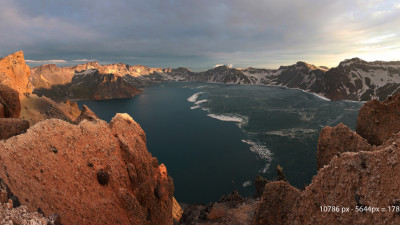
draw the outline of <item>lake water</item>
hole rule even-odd
[[[142,127],[146,133],[148,150],[162,163],[166,165],[170,176],[174,179],[175,191],[174,195],[179,202],[192,203],[206,203],[219,200],[222,195],[230,193],[234,188],[246,196],[254,194],[254,178],[258,174],[270,179],[275,177],[277,164],[281,165],[290,183],[299,188],[310,183],[312,178],[316,173],[316,158],[317,142],[320,130],[325,126],[334,126],[342,122],[354,130],[359,109],[363,103],[346,101],[328,101],[315,95],[298,90],[276,87],[198,83],[174,83],[162,83],[153,87],[145,88],[143,94],[130,99],[120,99],[97,101],[78,101],[79,106],[86,105],[102,119],[109,121],[117,113],[123,112],[131,115]]]

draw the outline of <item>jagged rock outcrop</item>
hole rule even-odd
[[[19,96],[19,94],[17,91],[6,85],[0,84],[0,106],[1,110],[0,114],[0,118],[17,118],[20,116],[21,108]]]
[[[80,114],[76,120],[75,123],[79,124],[82,121],[86,119],[86,120],[90,121],[94,121],[98,119],[97,115],[92,111],[85,105],[84,104]]]
[[[20,94],[27,93],[31,93],[32,89],[31,85],[29,81],[30,71],[30,67],[25,64],[24,55],[22,51],[20,51],[9,55],[1,59],[0,60],[0,83],[8,86],[15,90]]]
[[[285,181],[277,181],[273,182],[270,182],[266,184],[262,197],[255,211],[254,219],[252,224],[272,224],[277,225],[292,224],[287,222],[287,216],[291,213],[293,205],[300,196],[300,191],[289,184]]]
[[[295,203],[289,216],[288,223],[293,224],[398,224],[400,220],[398,213],[389,211],[388,207],[398,205],[400,197],[398,190],[399,186],[399,179],[400,167],[399,163],[400,157],[400,149],[396,141],[389,146],[384,148],[380,148],[375,151],[354,153],[343,153],[340,158],[336,157],[327,166],[320,170],[311,183],[301,194],[299,200]],[[379,209],[379,212],[372,213],[371,211],[364,212],[356,212],[356,206],[361,207],[374,207]],[[325,212],[323,206],[339,206],[340,212]],[[350,211],[342,213],[342,207],[348,207]],[[386,211],[381,211],[383,207]]]
[[[389,97],[389,98],[381,103],[377,100],[373,100],[368,102],[361,107],[357,121],[356,132],[361,136],[368,140],[369,143],[373,145],[381,145],[389,138],[394,134],[400,131],[400,94]]]
[[[335,155],[339,157],[341,153],[348,152],[370,151],[374,148],[364,139],[342,123],[341,123],[334,127],[324,127],[321,131],[318,141],[317,152],[317,168],[318,170],[328,164]]]
[[[164,165],[159,165],[157,160],[146,150],[145,134],[138,124],[126,114],[117,114],[108,125],[105,121],[97,119],[93,121],[84,120],[76,125],[56,119],[45,120],[28,129],[26,133],[10,138],[4,142],[0,142],[0,163],[3,167],[0,171],[0,176],[22,203],[28,206],[30,211],[36,211],[39,207],[46,216],[57,212],[61,217],[63,224],[172,224],[173,184],[172,180],[169,176]]]
[[[375,135],[367,136],[365,140],[341,124],[333,128],[324,128],[321,134],[319,142],[319,167],[322,167],[313,178],[312,183],[299,193],[297,198],[282,202],[285,198],[280,194],[265,190],[255,215],[254,224],[381,224],[400,224],[400,217],[397,210],[400,205],[399,183],[400,177],[400,133],[393,134],[398,112],[399,95],[389,98],[384,102],[380,103],[375,100],[366,103],[364,109],[364,115],[361,110],[357,123],[357,127],[362,124],[364,129],[371,129]],[[373,123],[366,127],[369,121],[379,118],[386,119],[384,125]],[[290,201],[291,206],[287,205],[287,210],[277,212],[272,210],[280,207],[279,204],[284,204]],[[275,204],[265,204],[266,201],[276,200],[281,200]],[[367,143],[383,143],[378,146],[372,146]],[[266,188],[271,185],[274,183],[267,183]],[[339,152],[339,156],[333,156]],[[278,190],[284,190],[281,186]]]

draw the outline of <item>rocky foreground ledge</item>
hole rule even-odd
[[[37,211],[38,209],[46,215],[57,213],[61,216],[63,224],[172,224],[173,182],[163,164],[159,165],[158,161],[147,151],[146,146],[145,134],[138,124],[127,114],[117,114],[108,125],[105,121],[93,118],[90,121],[86,119],[76,125],[56,119],[45,120],[28,129],[26,133],[8,139],[0,144],[0,162],[2,166],[0,176],[9,187],[22,204],[28,206],[29,211]]]
[[[318,145],[318,173],[313,179],[311,184],[301,191],[282,181],[268,183],[265,187],[264,192],[256,211],[253,224],[400,224],[400,136],[398,123],[400,112],[400,95],[398,94],[383,102],[373,100],[365,104],[360,110],[357,125],[357,134],[341,123],[335,127],[325,127],[320,134]]]

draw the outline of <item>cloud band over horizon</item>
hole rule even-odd
[[[304,0],[291,1],[251,0],[247,1],[233,0],[203,1],[189,0],[159,0],[137,1],[117,0],[61,1],[41,0],[36,1],[22,0],[18,1],[4,0],[0,2],[0,55],[5,55],[22,49],[28,62],[53,61],[57,63],[73,62],[78,59],[96,59],[103,63],[121,62],[129,64],[141,64],[154,67],[173,67],[184,66],[196,69],[210,68],[217,64],[233,64],[239,67],[251,66],[272,68],[293,63],[297,61],[306,61],[317,65],[334,66],[346,58],[359,57],[367,61],[382,60],[400,60],[400,7],[398,1],[368,0],[345,1],[341,0],[332,1]]]

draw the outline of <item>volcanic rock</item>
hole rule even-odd
[[[20,119],[12,118],[0,118],[0,140],[7,139],[13,136],[21,134],[26,132],[26,131],[30,126],[28,121]]]
[[[400,138],[397,134],[396,141],[386,147],[381,147],[374,151],[364,152],[354,152],[342,153],[340,157],[333,158],[329,164],[319,171],[309,186],[302,192],[300,197],[293,206],[292,211],[288,216],[287,224],[396,224],[400,223],[400,216],[393,212],[388,212],[388,207],[393,206],[400,197],[398,190],[400,175],[400,149],[398,143],[400,143]],[[324,211],[329,209],[324,206],[337,206],[340,213]],[[361,207],[365,207],[367,211],[363,213],[356,210],[356,206]],[[379,212],[373,213],[371,207],[379,208]],[[346,213],[341,213],[342,208],[350,208]],[[386,211],[381,211],[383,207]]]
[[[287,216],[291,213],[293,205],[300,196],[300,191],[289,184],[285,181],[277,181],[273,182],[270,182],[266,184],[262,197],[255,211],[254,219],[252,224],[272,224],[276,225],[283,224],[292,224],[289,222],[287,222]]]
[[[79,116],[76,121],[76,123],[79,123],[84,120],[92,121],[96,121],[98,118],[96,114],[92,111],[85,105],[83,105],[83,107]]]
[[[377,100],[373,100],[369,101],[362,106],[359,112],[356,129],[356,133],[368,140],[371,145],[381,145],[389,138],[394,134],[400,131],[400,93],[390,97],[386,101],[380,102]]]
[[[117,114],[109,124],[100,120],[93,122],[85,120],[76,125],[56,119],[45,120],[32,127],[24,134],[10,138],[4,142],[0,142],[0,164],[5,167],[0,170],[0,176],[8,185],[15,195],[19,197],[21,203],[28,206],[33,212],[40,207],[46,216],[57,212],[61,217],[63,224],[172,224],[173,186],[172,180],[169,176],[164,165],[153,166],[154,157],[146,150],[145,134],[138,124],[127,114]],[[110,175],[107,185],[101,185],[96,178],[98,170],[105,170]],[[57,154],[52,150],[57,148]],[[87,166],[90,161],[92,167]],[[158,196],[154,195],[157,189]]]
[[[318,140],[317,153],[317,168],[318,170],[329,163],[335,156],[339,157],[341,153],[348,152],[368,151],[372,150],[372,146],[363,138],[350,129],[342,123],[341,123],[334,127],[324,127],[321,132]]]
[[[10,87],[6,85],[2,84],[0,84],[0,118],[17,118],[20,116],[21,108],[19,96],[18,92]]]
[[[1,59],[0,60],[0,83],[8,86],[15,90],[21,95],[24,93],[31,93],[32,89],[31,85],[29,81],[30,72],[30,68],[25,63],[23,52],[21,51],[9,55]]]
[[[183,212],[182,208],[181,207],[174,197],[173,198],[173,202],[172,215],[174,224],[180,223],[179,222],[182,216]]]

